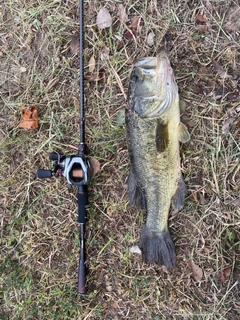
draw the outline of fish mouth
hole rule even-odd
[[[156,74],[154,75],[161,74],[163,77],[165,73],[167,78],[167,74],[170,67],[171,69],[170,63],[165,51],[161,51],[156,57],[146,57],[140,60],[134,64],[134,67],[136,67],[140,69],[143,75]]]
[[[165,51],[163,50],[155,57],[146,57],[140,60],[133,65],[139,69],[143,79],[146,78],[147,79],[152,78],[151,83],[149,86],[149,91],[150,95],[140,97],[143,104],[147,103],[149,101],[155,101],[151,105],[145,112],[141,114],[141,117],[149,117],[147,118],[157,117],[161,114],[169,109],[178,93],[177,85],[175,81],[173,72],[171,67],[170,62]]]

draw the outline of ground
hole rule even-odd
[[[88,296],[77,296],[77,275],[79,248],[76,189],[61,178],[38,180],[35,173],[38,168],[52,168],[49,153],[53,151],[74,154],[79,141],[79,49],[78,45],[79,17],[77,1],[43,1],[1,0],[0,22],[1,26],[0,69],[1,99],[0,115],[1,171],[0,181],[1,255],[1,300],[0,319],[112,319],[116,320],[125,319],[238,319],[240,311],[239,277],[240,273],[239,209],[240,179],[240,133],[239,114],[240,66],[239,23],[240,5],[238,0],[166,1],[85,1],[85,52],[86,140],[91,154],[101,162],[101,170],[93,179],[89,188],[90,204],[87,227]],[[119,120],[119,111],[124,110],[130,73],[134,61],[141,57],[156,54],[162,46],[168,52],[179,88],[182,110],[182,120],[191,133],[191,141],[181,147],[182,170],[188,190],[184,209],[178,215],[170,212],[169,225],[176,246],[177,266],[172,271],[160,266],[143,264],[140,255],[129,250],[138,243],[145,216],[129,205],[126,185],[129,169],[125,127]],[[39,116],[39,128],[30,130],[19,128],[22,106],[38,106]],[[96,24],[97,14],[102,7],[107,7],[112,18],[112,26],[100,30]],[[124,7],[129,21],[124,21]]]

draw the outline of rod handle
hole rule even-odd
[[[86,294],[87,290],[86,286],[87,270],[85,259],[85,246],[84,239],[85,238],[81,239],[81,247],[79,263],[78,276],[78,293],[81,294]]]
[[[86,223],[87,221],[87,214],[88,196],[88,190],[86,185],[80,185],[78,189],[78,222],[81,223]]]

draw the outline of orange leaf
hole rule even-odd
[[[201,281],[201,280],[203,276],[203,272],[202,268],[201,268],[197,265],[195,263],[192,259],[188,261],[188,265],[192,271],[193,278],[198,282]]]
[[[34,106],[30,107],[22,108],[22,116],[23,120],[20,122],[18,127],[20,128],[29,129],[34,129],[38,128],[38,115],[37,106]]]
[[[123,40],[119,43],[118,48],[118,50],[122,49],[124,46],[125,45],[129,45],[132,41],[136,39],[136,36],[140,33],[141,29],[140,23],[141,21],[141,17],[139,16],[134,16],[128,28],[126,25],[127,30],[125,32],[123,36]]]
[[[207,21],[207,20],[203,15],[197,14],[196,17],[195,17],[198,22],[201,23],[205,24]]]
[[[223,282],[227,281],[229,278],[231,274],[232,268],[232,266],[229,266],[227,267],[220,272],[220,278],[222,281]]]
[[[95,158],[90,158],[89,163],[90,161],[90,166],[92,173],[93,176],[97,174],[100,170],[101,166],[100,168],[100,162]]]

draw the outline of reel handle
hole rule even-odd
[[[50,170],[40,169],[38,169],[36,173],[37,177],[41,179],[48,178],[50,178],[55,174],[54,171]]]

